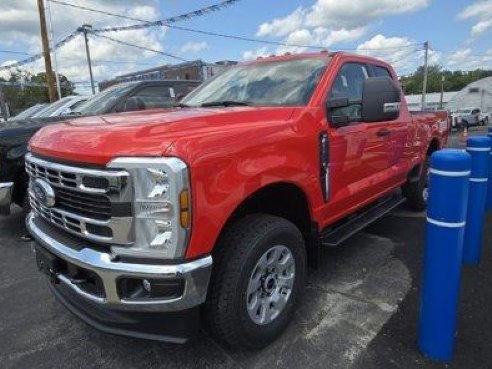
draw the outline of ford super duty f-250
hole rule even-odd
[[[45,127],[32,138],[26,161],[32,210],[27,219],[27,227],[34,238],[38,267],[48,276],[53,293],[70,311],[94,327],[107,332],[175,342],[185,342],[202,321],[211,333],[227,344],[261,347],[275,339],[287,325],[303,295],[307,265],[317,263],[319,249],[336,245],[405,200],[410,208],[420,211],[426,208],[427,159],[447,142],[448,124],[446,112],[409,113],[392,67],[377,59],[349,54],[323,52],[316,54],[288,55],[264,58],[231,68],[192,92],[175,109],[143,111],[121,115],[106,115],[76,119]]]

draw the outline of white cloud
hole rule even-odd
[[[458,18],[462,19],[466,19],[474,17],[483,15],[491,12],[492,10],[492,1],[490,0],[484,0],[480,1],[476,1],[471,5],[467,6],[458,16]]]
[[[492,20],[483,20],[485,21],[480,21],[473,26],[472,29],[472,36],[477,36],[485,32],[487,29],[492,28]]]
[[[471,30],[471,34],[473,37],[477,37],[492,28],[492,0],[482,0],[480,1],[476,1],[472,4],[463,9],[458,15],[458,19],[463,20],[473,20],[476,22]]]
[[[192,53],[197,53],[208,48],[208,46],[207,42],[203,41],[201,42],[188,42],[183,45],[180,49],[181,54]]]
[[[354,0],[350,1],[330,0],[317,0],[306,16],[307,23],[312,26],[356,28],[362,26],[367,25],[375,19],[385,16],[397,14],[402,14],[419,10],[424,8],[429,5],[430,0],[415,0],[411,1],[405,0]]]
[[[2,0],[2,12],[0,12],[0,45],[14,45],[22,47],[25,51],[34,54],[41,50],[41,44],[39,34],[39,19],[36,1]],[[98,38],[90,38],[90,47],[93,64],[94,77],[96,81],[112,78],[117,75],[153,66],[153,60],[158,60],[158,66],[164,63],[162,56],[146,51],[135,51],[136,49]],[[51,3],[51,8],[55,43],[69,34],[82,24],[91,24],[95,28],[133,24],[138,22],[124,20],[99,14],[76,9]],[[155,0],[122,0],[117,2],[100,0],[80,0],[75,4],[147,20],[161,19],[159,2]],[[65,45],[57,51],[58,65],[58,72],[65,75],[72,81],[89,81],[83,37],[79,36]],[[107,34],[112,37],[130,43],[157,50],[162,50],[166,32],[164,27]],[[44,70],[44,62],[40,60],[24,67],[31,72],[36,73]],[[148,61],[151,65],[143,67],[136,64]],[[118,63],[108,63],[104,61],[115,61]],[[165,59],[172,63],[173,59]]]
[[[254,50],[248,50],[244,52],[243,53],[243,59],[246,60],[251,60],[255,59],[259,57],[265,57],[269,55],[270,54],[268,48],[266,47],[261,47],[261,48]]]
[[[367,31],[366,27],[360,27],[349,30],[345,29],[335,30],[331,30],[321,27],[317,27],[316,29],[310,30],[306,28],[297,30],[289,34],[285,41],[286,44],[291,45],[298,45],[296,46],[281,46],[276,49],[276,54],[282,54],[287,52],[294,53],[298,53],[306,51],[308,45],[322,45],[327,48],[335,44],[353,41],[363,36]]]
[[[470,47],[465,49],[459,50],[450,55],[446,60],[446,65],[449,69],[456,70],[473,70],[479,68],[483,69],[492,67],[492,49],[487,50],[485,54],[481,54],[475,55]]]
[[[380,17],[397,14],[402,14],[419,10],[424,8],[429,5],[430,0],[354,0],[350,1],[332,0],[317,0],[313,6],[309,8],[298,7],[295,11],[283,18],[277,18],[269,22],[261,24],[256,36],[285,36],[301,28],[310,28],[321,27],[336,30],[344,29],[349,31],[355,29],[360,29]]]
[[[337,0],[316,0],[311,7],[299,7],[284,17],[274,19],[259,26],[257,33],[257,37],[280,37],[284,43],[294,46],[280,46],[274,51],[279,54],[287,52],[297,53],[305,51],[309,45],[328,47],[354,41],[364,36],[368,31],[370,24],[385,16],[401,14],[417,11],[428,6],[431,0],[353,0],[349,1]],[[255,52],[248,51],[246,56],[251,56]]]
[[[279,36],[285,36],[292,32],[301,27],[304,21],[306,15],[306,11],[301,7],[298,7],[294,12],[283,18],[278,18],[274,19],[270,22],[261,24],[256,35],[260,37],[272,35]]]
[[[381,34],[378,34],[369,40],[362,43],[357,47],[357,52],[361,54],[379,58],[391,64],[396,70],[399,75],[413,71],[423,61],[421,53],[414,41],[406,37],[387,37]]]
[[[334,44],[353,41],[358,39],[364,35],[367,31],[367,27],[356,27],[358,28],[348,29],[343,28],[338,30],[332,30],[328,35],[324,43],[328,46]]]

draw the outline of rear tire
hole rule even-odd
[[[426,156],[426,160],[424,161],[420,176],[418,181],[412,182],[408,182],[403,188],[403,195],[407,198],[406,205],[410,210],[417,212],[421,212],[427,209],[428,196],[428,174],[430,162],[430,156]]]
[[[276,339],[288,325],[302,296],[306,278],[306,252],[303,238],[297,227],[285,219],[269,215],[255,214],[240,219],[226,229],[219,239],[214,256],[214,267],[208,295],[203,311],[205,325],[213,336],[229,346],[244,346],[252,348],[262,348]]]

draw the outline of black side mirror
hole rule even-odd
[[[401,95],[399,87],[394,81],[387,77],[372,77],[364,80],[363,90],[361,116],[363,122],[367,122],[388,121],[398,119],[400,109]]]
[[[141,98],[133,96],[127,99],[123,107],[123,111],[127,112],[132,111],[144,110],[145,108],[145,104],[143,100]]]

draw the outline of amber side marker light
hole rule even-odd
[[[183,190],[180,195],[180,222],[182,227],[185,228],[189,228],[190,226],[191,217],[189,205],[189,194],[187,190]]]

